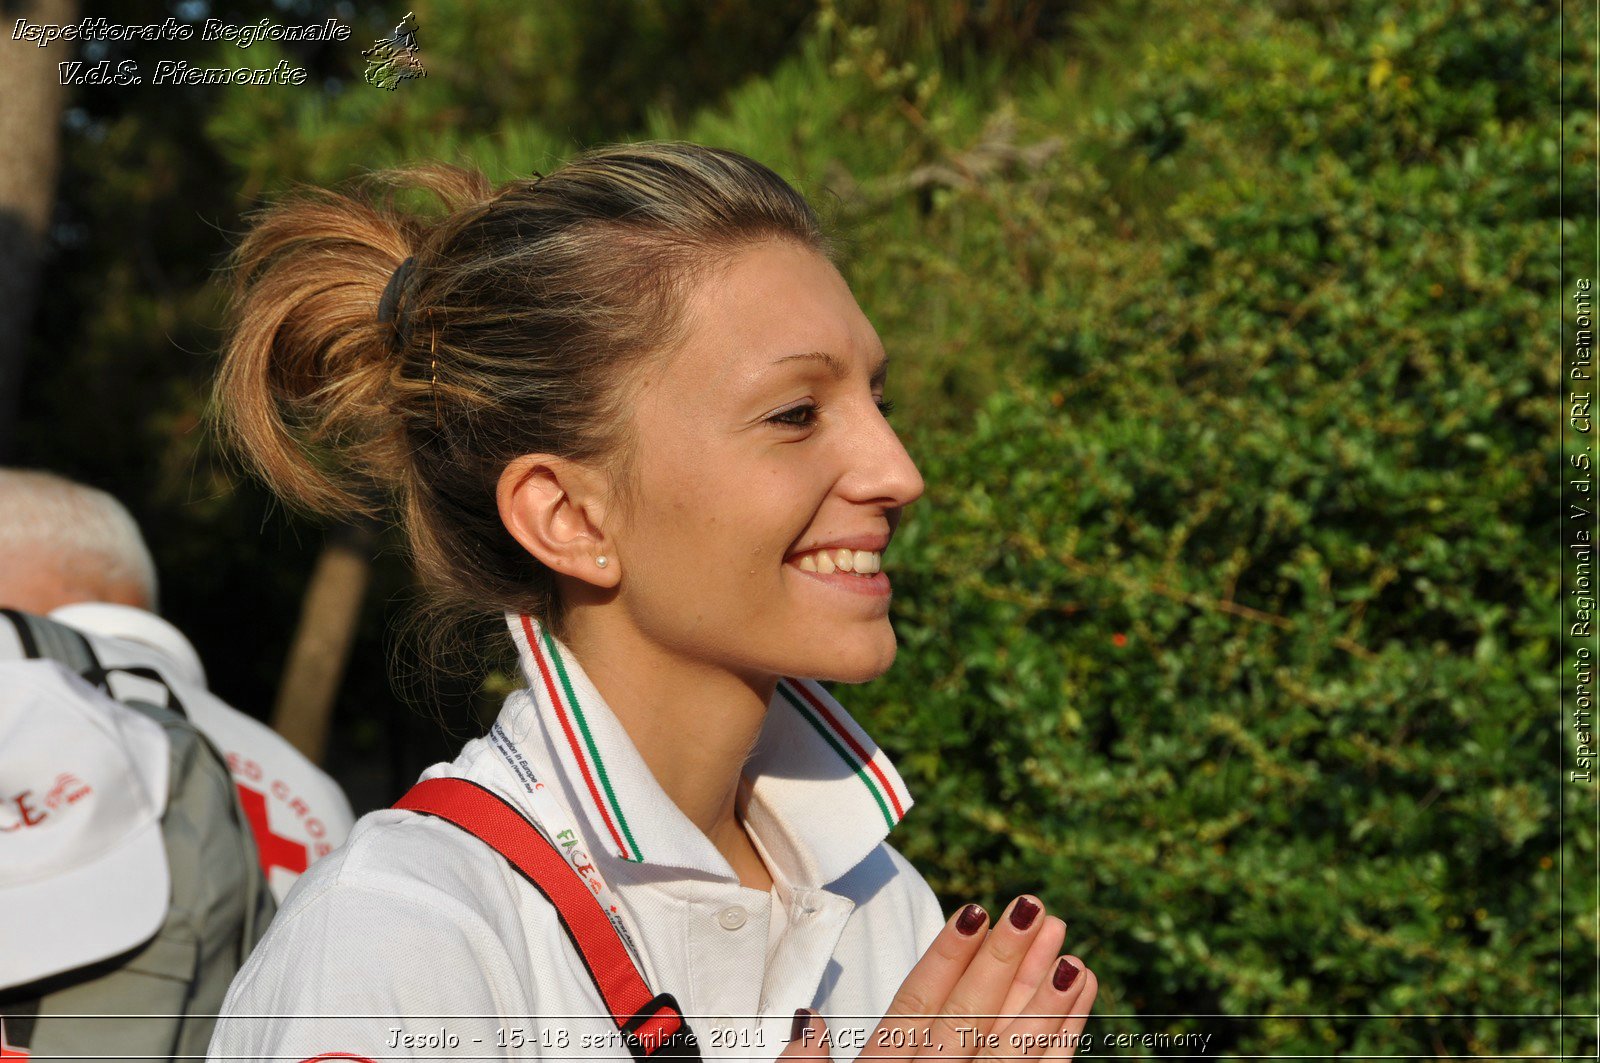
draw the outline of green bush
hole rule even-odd
[[[1099,1021],[1098,1029],[1216,1031],[1208,1051],[1242,1055],[1555,1053],[1557,1009],[1594,1014],[1594,790],[1560,789],[1553,512],[1559,371],[1547,345],[1558,266],[1551,125],[1558,96],[1549,5],[1350,4],[1279,16],[1259,4],[1212,4],[1144,53],[1126,98],[1078,126],[1062,154],[1062,194],[1038,209],[1027,245],[1046,280],[1018,292],[996,329],[1030,337],[1007,380],[966,424],[917,432],[909,441],[930,488],[890,551],[902,655],[888,676],[855,695],[924,804],[900,839],[949,904],[980,897],[995,910],[1019,890],[1040,890],[1102,980],[1100,1012],[1312,1016],[1304,1019]],[[1593,1051],[1592,1029],[1572,1023],[1565,1049]],[[1569,98],[1593,111],[1593,87],[1569,84]]]

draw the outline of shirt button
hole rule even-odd
[[[731,931],[740,929],[746,922],[746,910],[739,905],[733,905],[722,910],[718,917],[719,924],[725,929]]]

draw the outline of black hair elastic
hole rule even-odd
[[[395,325],[397,317],[399,297],[415,263],[415,257],[410,255],[396,269],[387,283],[380,299],[377,315],[380,323]],[[396,325],[397,332],[400,326]]]

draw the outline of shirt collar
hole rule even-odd
[[[137,643],[161,655],[173,677],[200,687],[206,687],[205,671],[193,646],[177,628],[162,618],[146,610],[122,604],[99,602],[83,602],[60,607],[50,613],[49,618],[90,635]]]
[[[779,681],[739,789],[740,812],[775,870],[793,886],[821,887],[844,875],[880,844],[914,802],[885,753],[816,680],[785,677]],[[633,742],[567,647],[531,617],[509,614],[508,621],[528,687],[523,696],[511,698],[501,719],[513,742],[543,770],[558,777],[570,807],[586,821],[592,847],[629,863],[687,868],[726,878],[735,877],[725,858],[660,787]]]

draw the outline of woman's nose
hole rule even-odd
[[[883,501],[896,507],[908,506],[922,496],[925,486],[921,474],[892,426],[873,405],[870,421],[862,432],[860,449],[851,457],[854,468],[852,496],[862,501]]]

